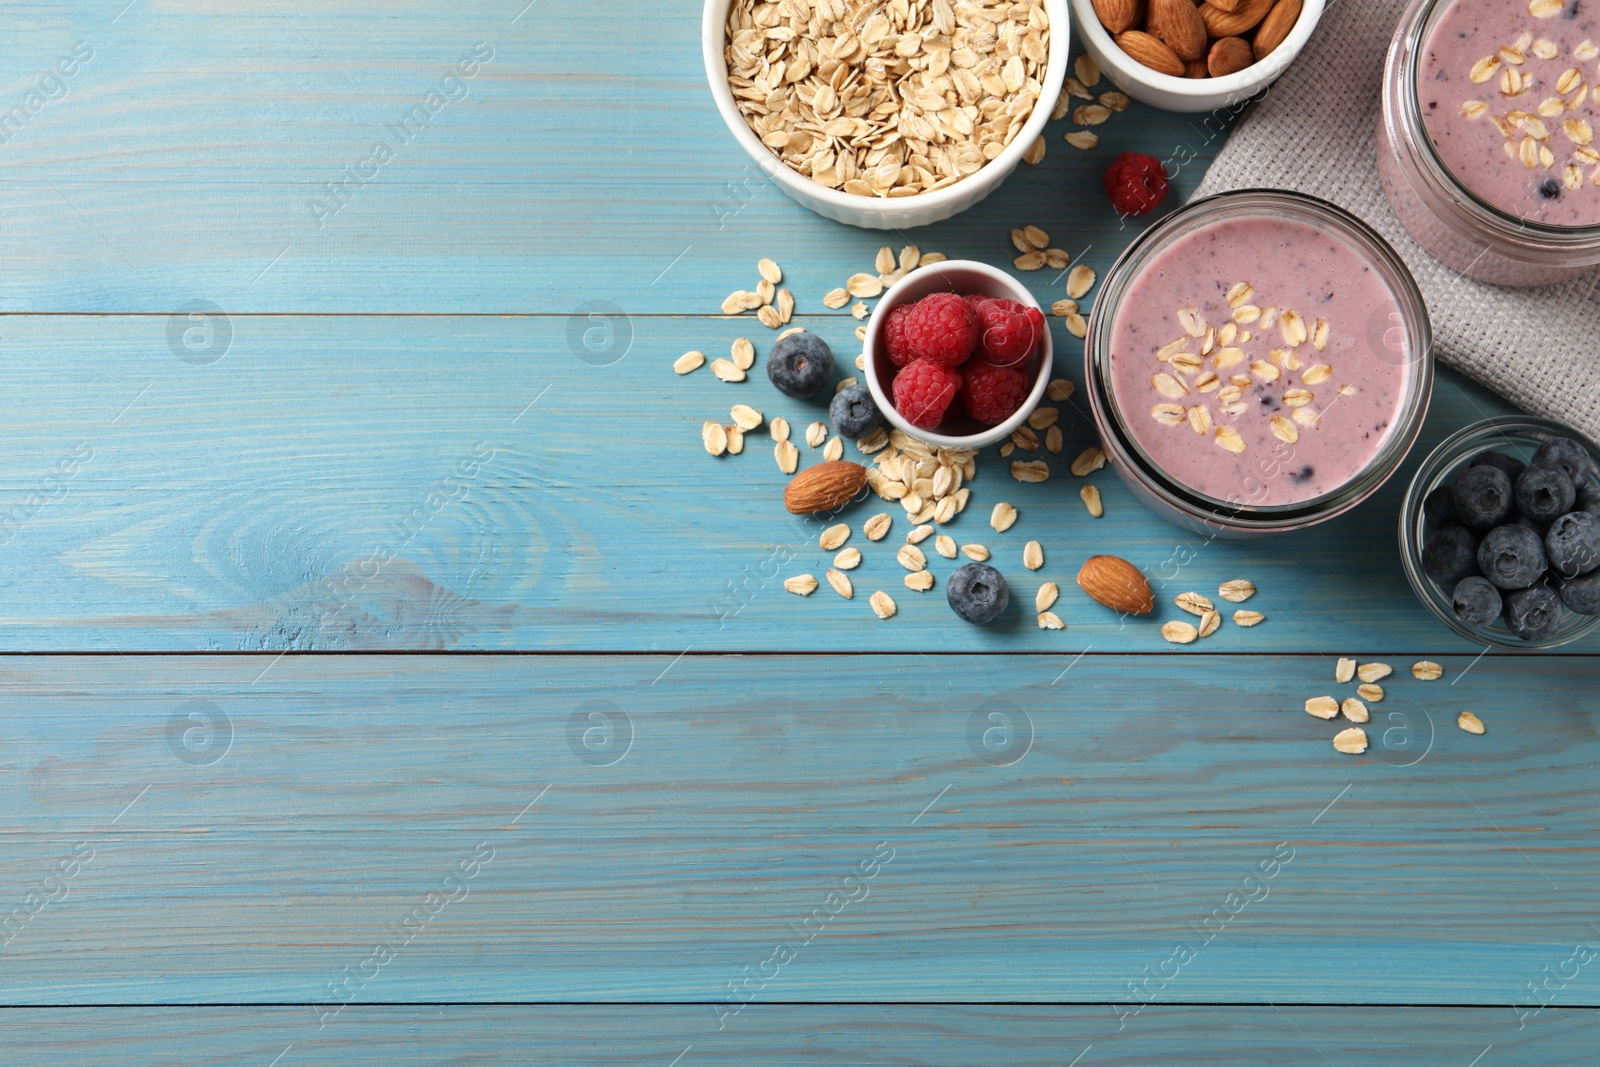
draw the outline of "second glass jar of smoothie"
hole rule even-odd
[[[1416,438],[1428,405],[1434,370],[1426,308],[1409,272],[1383,238],[1357,219],[1331,204],[1295,193],[1248,189],[1196,201],[1163,220],[1134,242],[1107,274],[1092,314],[1085,348],[1087,390],[1104,449],[1116,471],[1142,500],[1166,518],[1211,535],[1244,536],[1300,529],[1340,514],[1369,497],[1395,470]]]
[[[1406,11],[1388,53],[1377,142],[1378,169],[1384,190],[1398,217],[1417,241],[1440,262],[1476,280],[1511,286],[1545,285],[1565,280],[1600,264],[1600,104],[1593,89],[1600,79],[1600,4],[1593,13],[1579,0],[1415,0]]]

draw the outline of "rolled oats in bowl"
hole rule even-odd
[[[738,110],[758,138],[790,169],[825,187],[860,196],[905,197],[942,189],[978,172],[1018,137],[1042,95],[1050,41],[1050,22],[1042,3],[974,0],[733,0],[728,13],[725,53],[729,86]]]

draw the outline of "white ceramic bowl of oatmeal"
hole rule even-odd
[[[993,192],[1017,166],[1030,146],[1041,136],[1059,94],[1067,71],[1070,30],[1069,0],[1033,0],[1033,5],[1044,10],[1050,29],[1038,97],[1019,132],[978,169],[939,188],[907,195],[881,196],[849,192],[821,183],[791,168],[755,132],[739,108],[729,82],[728,62],[725,57],[729,11],[738,0],[705,0],[702,30],[703,57],[711,93],[729,130],[763,172],[788,196],[824,217],[863,228],[897,230],[932,224],[966,210]],[[987,0],[987,7],[998,12],[1015,6],[1001,0]],[[949,0],[930,0],[949,12]],[[809,0],[813,6],[829,0]]]

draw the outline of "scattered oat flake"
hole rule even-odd
[[[1387,664],[1379,662],[1373,662],[1360,665],[1357,670],[1356,675],[1362,682],[1377,682],[1391,674],[1393,669]]]
[[[742,430],[748,431],[756,429],[762,424],[764,417],[761,412],[745,404],[737,404],[732,407],[730,414],[736,425]]]
[[[933,587],[935,580],[933,574],[926,570],[912,572],[905,575],[903,581],[906,586],[914,591],[925,592]]]
[[[868,306],[863,302],[858,301],[851,309],[851,313],[852,317],[858,320],[863,320],[867,318],[870,312]]]
[[[844,288],[837,288],[832,290],[824,296],[823,303],[825,307],[836,310],[843,307],[849,302],[851,294]]]
[[[1198,627],[1199,636],[1203,638],[1211,636],[1220,628],[1222,620],[1220,613],[1214,610],[1208,610],[1201,615]]]
[[[754,364],[754,346],[748,338],[739,337],[733,341],[730,350],[730,356],[734,365],[741,370],[749,370]]]
[[[887,620],[896,613],[897,607],[893,599],[886,593],[880,590],[873,593],[869,599],[869,604],[876,615],[881,619]]]
[[[1470,711],[1464,711],[1458,714],[1457,725],[1463,731],[1477,735],[1483,735],[1486,729],[1480,718]]]
[[[958,553],[955,541],[948,535],[940,534],[935,539],[935,550],[940,556],[950,559],[954,559]]]
[[[916,545],[922,542],[934,532],[934,528],[930,525],[923,524],[917,526],[907,533],[905,543],[909,545]]]
[[[711,368],[714,375],[724,382],[735,383],[745,381],[747,376],[746,371],[739,368],[729,360],[720,358],[712,361]]]
[[[1551,18],[1560,14],[1563,8],[1563,0],[1530,0],[1528,7],[1529,13],[1536,18]]]
[[[725,298],[720,307],[723,314],[728,315],[739,315],[744,308],[745,300],[749,294],[743,290],[736,290]]]
[[[1091,290],[1097,279],[1096,272],[1091,268],[1081,263],[1074,266],[1068,274],[1065,290],[1069,298],[1078,299],[1084,296]]]
[[[1365,683],[1357,686],[1357,694],[1365,700],[1374,703],[1383,701],[1385,693],[1382,687],[1373,683]]]
[[[961,552],[971,559],[980,562],[984,562],[991,558],[990,551],[983,545],[974,543],[961,546]]]
[[[1182,621],[1169,621],[1161,626],[1161,633],[1164,639],[1171,643],[1186,644],[1194,642],[1199,636],[1198,630],[1192,624]]]
[[[1048,480],[1050,473],[1047,461],[1040,459],[1021,461],[1012,461],[1010,469],[1012,477],[1020,482],[1031,483],[1038,483]]]
[[[896,559],[899,564],[906,569],[912,571],[922,570],[926,568],[926,555],[914,544],[904,544],[897,552]]]
[[[1338,683],[1347,683],[1354,678],[1357,665],[1355,659],[1345,658],[1339,658],[1336,665],[1335,678]]]
[[[1347,697],[1342,702],[1340,708],[1345,717],[1352,722],[1365,723],[1370,720],[1370,714],[1366,706],[1360,699],[1353,697]]]
[[[1046,430],[1045,447],[1052,454],[1060,454],[1063,447],[1063,436],[1059,426],[1051,426]]]
[[[1075,384],[1070,380],[1062,378],[1052,379],[1048,384],[1046,394],[1051,401],[1059,402],[1067,400],[1075,393]]]
[[[1073,130],[1064,135],[1064,139],[1068,144],[1080,150],[1087,151],[1095,149],[1099,143],[1099,136],[1091,130]]]
[[[1023,552],[1023,559],[1024,565],[1028,570],[1035,571],[1041,568],[1044,563],[1043,548],[1037,540],[1031,540],[1026,543]]]
[[[877,252],[874,264],[875,270],[880,274],[886,274],[895,270],[897,265],[894,250],[888,246],[883,246]]]
[[[1416,679],[1426,681],[1437,680],[1442,677],[1443,670],[1441,664],[1425,660],[1413,664],[1412,673]]]
[[[819,538],[819,546],[825,551],[833,551],[844,545],[851,533],[850,525],[843,523],[839,523],[824,529]]]
[[[1074,74],[1080,83],[1087,87],[1092,87],[1098,84],[1101,78],[1101,72],[1095,60],[1087,54],[1081,54],[1074,61]]]
[[[1056,613],[1046,610],[1039,613],[1037,617],[1038,627],[1043,630],[1062,630],[1066,628],[1065,623]]]
[[[1036,611],[1042,612],[1051,607],[1057,600],[1059,596],[1059,588],[1055,582],[1047,582],[1040,586],[1036,593],[1035,602]]]
[[[1174,599],[1175,605],[1184,611],[1198,616],[1214,609],[1214,604],[1210,599],[1196,592],[1191,591],[1178,594]]]
[[[1235,579],[1223,583],[1219,588],[1219,595],[1225,600],[1236,603],[1240,603],[1249,599],[1256,591],[1255,586],[1247,580]]]
[[[727,448],[727,436],[725,428],[714,421],[705,421],[702,427],[702,439],[705,450],[713,456],[720,456],[724,454]]]
[[[1076,124],[1082,126],[1093,126],[1102,124],[1108,120],[1112,113],[1109,109],[1099,104],[1084,104],[1074,109],[1071,114],[1071,120]]]
[[[830,462],[841,460],[843,453],[843,443],[841,439],[837,438],[833,438],[827,442],[823,450],[823,459]]]
[[[1018,510],[1008,503],[1002,501],[995,504],[992,510],[990,521],[991,527],[998,532],[1004,532],[1012,527],[1018,519]]]
[[[853,275],[847,280],[846,291],[851,296],[859,298],[872,298],[880,295],[883,290],[883,284],[880,278],[874,275],[863,273],[858,273]]]
[[[787,591],[802,596],[808,596],[818,588],[818,581],[811,574],[803,574],[785,579],[783,585]]]
[[[744,431],[736,425],[724,427],[727,438],[727,453],[731,455],[742,454],[744,447]]]
[[[788,440],[776,442],[774,450],[776,462],[780,470],[785,474],[793,474],[798,466],[799,454],[797,448]]]
[[[836,569],[829,569],[824,575],[828,583],[843,599],[853,599],[854,592],[853,584],[847,575]]]
[[[867,519],[863,526],[863,533],[871,541],[878,541],[887,535],[892,524],[892,516],[887,513],[879,513]]]
[[[1359,727],[1351,727],[1340,732],[1333,738],[1333,746],[1337,751],[1347,754],[1360,754],[1366,751],[1368,743],[1367,735],[1364,730]]]
[[[1031,271],[1038,270],[1046,265],[1047,259],[1044,253],[1039,251],[1030,251],[1016,257],[1013,261],[1013,265],[1020,271]]]
[[[1265,616],[1258,612],[1244,609],[1238,609],[1233,614],[1233,619],[1236,624],[1242,627],[1252,627],[1264,621]]]
[[[1056,300],[1052,305],[1051,310],[1052,315],[1059,317],[1065,317],[1078,312],[1079,306],[1075,300],[1068,299]]]
[[[777,329],[785,323],[779,311],[771,306],[763,306],[757,310],[757,317],[761,324],[770,329]]]
[[[1032,225],[1026,225],[1021,232],[1027,247],[1021,251],[1038,250],[1043,250],[1049,247],[1050,243],[1049,235],[1039,227]]]
[[[1066,330],[1075,337],[1081,339],[1085,338],[1087,333],[1087,320],[1080,314],[1075,313],[1067,316],[1065,320]]]
[[[775,417],[769,425],[769,432],[772,438],[776,442],[788,440],[790,435],[790,425],[784,417]]]
[[[1099,102],[1106,107],[1114,112],[1119,112],[1127,110],[1131,103],[1129,97],[1118,91],[1109,91],[1099,96]]]
[[[702,352],[693,350],[683,354],[674,361],[673,368],[676,374],[685,375],[690,373],[705,364],[706,358]]]
[[[1079,495],[1092,517],[1099,518],[1103,516],[1104,510],[1101,495],[1097,487],[1092,484],[1086,484],[1080,487]]]
[[[1322,719],[1333,719],[1339,714],[1340,702],[1331,696],[1318,696],[1306,700],[1304,706],[1306,713]]]
[[[1070,470],[1073,475],[1080,477],[1084,477],[1093,472],[1102,469],[1106,463],[1106,456],[1102,449],[1097,446],[1090,446],[1078,455],[1070,465]]]

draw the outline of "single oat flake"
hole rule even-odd
[[[1214,610],[1214,604],[1210,599],[1196,592],[1179,593],[1174,599],[1175,605],[1184,611],[1197,616],[1203,616],[1206,612]]]
[[[1265,616],[1259,612],[1243,609],[1238,609],[1233,614],[1233,619],[1236,624],[1242,627],[1252,627],[1264,621]]]
[[[961,552],[971,559],[980,562],[985,562],[990,559],[991,555],[990,551],[983,545],[974,543],[961,546]]]
[[[879,513],[866,520],[863,526],[863,532],[870,541],[880,541],[887,535],[892,524],[892,516],[887,513]]]
[[[1104,515],[1104,508],[1100,492],[1097,487],[1092,484],[1086,484],[1080,487],[1079,494],[1089,513],[1092,517],[1099,518]]]
[[[1214,610],[1208,610],[1202,614],[1198,629],[1199,636],[1203,638],[1211,636],[1219,629],[1222,621],[1220,613]]]
[[[834,559],[834,567],[842,571],[854,569],[859,566],[862,560],[862,556],[859,550],[853,547],[848,547],[839,552]]]
[[[783,585],[787,591],[802,596],[808,596],[818,588],[818,581],[811,574],[803,574],[785,579]]]
[[[1340,702],[1331,696],[1318,696],[1306,700],[1304,706],[1306,713],[1322,719],[1334,719],[1340,712]]]
[[[1353,679],[1357,665],[1355,659],[1341,658],[1336,663],[1335,678],[1340,684],[1347,683]]]
[[[1026,543],[1023,552],[1023,559],[1024,565],[1028,570],[1035,571],[1043,567],[1044,561],[1042,546],[1037,540],[1031,540]]]
[[[683,354],[674,361],[673,368],[676,374],[685,375],[690,373],[705,364],[706,358],[702,352],[693,350]]]
[[[1359,698],[1349,697],[1343,700],[1341,704],[1341,711],[1348,720],[1359,723],[1367,723],[1370,719],[1370,714],[1368,708]]]
[[[1247,580],[1235,579],[1223,583],[1219,588],[1219,595],[1228,602],[1239,603],[1247,601],[1256,591],[1255,585]]]
[[[1186,644],[1194,642],[1199,636],[1198,629],[1189,623],[1181,621],[1170,621],[1161,626],[1161,635],[1169,642],[1179,644]]]
[[[829,527],[822,532],[819,538],[819,547],[825,551],[833,551],[843,546],[851,534],[851,527],[845,523],[839,523]]]
[[[1360,665],[1357,670],[1356,675],[1363,682],[1377,682],[1391,674],[1393,669],[1387,664],[1379,662],[1373,662]]]
[[[1366,751],[1368,744],[1367,736],[1364,730],[1359,727],[1351,727],[1340,732],[1333,738],[1333,746],[1337,751],[1347,754],[1360,754]]]
[[[1385,693],[1381,686],[1371,683],[1358,685],[1357,690],[1358,695],[1368,702],[1375,703],[1383,700]]]
[[[880,590],[873,593],[869,599],[869,604],[876,615],[882,620],[886,620],[896,614],[897,607],[893,599],[886,593]]]
[[[1018,510],[1008,503],[1002,501],[995,504],[992,510],[990,524],[993,529],[998,532],[1004,532],[1010,529],[1018,519]]]
[[[1043,612],[1052,607],[1059,597],[1059,588],[1055,582],[1046,582],[1038,589],[1035,599],[1036,611]]]
[[[1443,670],[1440,664],[1425,660],[1414,664],[1412,668],[1413,675],[1416,679],[1426,681],[1437,680],[1442,677]]]
[[[1485,734],[1485,727],[1480,718],[1470,711],[1464,711],[1458,714],[1457,723],[1459,728],[1466,732],[1478,735]]]
[[[1046,610],[1039,613],[1037,617],[1038,627],[1043,630],[1064,630],[1066,626],[1062,619],[1054,612]]]
[[[853,599],[854,592],[853,584],[848,576],[837,569],[829,569],[824,575],[830,586],[844,599]]]
[[[931,572],[923,570],[909,573],[905,575],[903,580],[905,585],[914,591],[925,592],[933,587],[935,580]]]
[[[948,559],[955,559],[958,553],[958,549],[954,539],[947,535],[941,534],[935,538],[935,550],[941,556]]]

